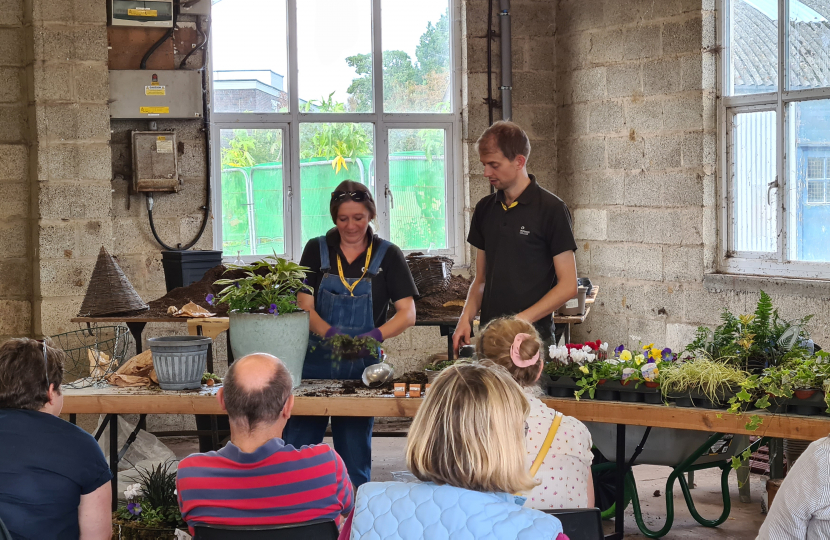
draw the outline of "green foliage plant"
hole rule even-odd
[[[453,360],[445,360],[437,362],[428,364],[423,368],[427,371],[441,371],[453,365],[456,362]]]
[[[338,334],[323,341],[333,352],[336,356],[345,359],[356,359],[363,356],[366,350],[373,357],[377,358],[381,343],[369,336],[359,337],[352,337],[348,335]]]
[[[801,341],[810,337],[805,327],[813,315],[790,321],[782,319],[773,307],[771,297],[762,290],[754,313],[736,316],[727,310],[723,311],[720,324],[713,330],[706,327],[699,327],[692,343],[687,346],[687,351],[693,356],[704,356],[738,365],[755,373],[760,373],[766,366],[774,366],[785,360],[788,353],[798,349]]]
[[[228,270],[243,270],[246,274],[242,278],[217,280],[214,284],[226,286],[217,294],[216,303],[227,303],[230,311],[251,313],[256,312],[271,313],[275,315],[302,311],[297,304],[297,292],[312,292],[311,288],[304,283],[307,268],[286,259],[278,257],[274,254],[250,265],[227,265]]]
[[[159,464],[149,469],[137,468],[139,477],[138,486],[140,495],[136,492],[127,491],[128,505],[119,507],[113,514],[114,519],[122,522],[135,523],[144,528],[185,528],[186,525],[182,518],[176,493],[176,472],[173,468],[173,461],[169,461]]]
[[[587,392],[590,398],[594,398],[597,387],[601,381],[614,380],[619,380],[621,372],[619,364],[606,361],[600,361],[580,366],[577,370],[578,375],[578,380],[576,380],[577,390],[575,390],[575,396],[577,400]]]
[[[671,364],[663,367],[660,373],[660,387],[665,396],[681,394],[691,391],[697,391],[713,402],[718,403],[723,397],[723,393],[737,390],[750,374],[738,367],[713,359],[702,357]]]

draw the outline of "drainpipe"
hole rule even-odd
[[[502,116],[503,120],[512,120],[512,64],[511,31],[510,6],[510,0],[499,0],[500,5],[499,18],[500,23],[501,65],[501,85],[500,87],[502,99]]]

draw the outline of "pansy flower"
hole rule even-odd
[[[128,503],[127,507],[130,514],[134,516],[137,516],[141,514],[142,510],[140,503]]]
[[[269,308],[268,312],[276,316],[280,314],[279,313],[278,308],[276,304],[272,303]]]
[[[616,348],[614,350],[615,354],[619,355],[624,349],[625,351],[625,346],[621,344]]]
[[[619,357],[621,361],[626,362],[630,361],[632,357],[632,355],[630,351],[626,350],[622,350],[619,354]]]
[[[208,304],[212,306],[214,303],[215,298],[213,294],[208,294],[205,299],[205,300]]]
[[[635,364],[639,366],[640,365],[644,362],[645,358],[644,355],[640,354],[639,354],[634,357]]]
[[[588,367],[583,365],[584,366],[580,366],[579,370],[583,373],[587,375],[589,372],[589,371]]]

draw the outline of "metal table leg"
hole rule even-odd
[[[118,502],[118,483],[117,479],[118,467],[118,414],[110,414],[109,444],[109,453],[110,469],[112,476],[112,510],[116,511]]]
[[[136,354],[140,354],[143,350],[142,345],[142,333],[147,323],[143,322],[126,322],[126,324],[131,333],[134,337],[136,345]]]
[[[783,462],[784,458],[783,443],[783,439],[777,438],[773,439],[770,439],[768,444],[770,469],[770,479],[780,479],[784,478],[784,471]]]

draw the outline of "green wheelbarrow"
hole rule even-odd
[[[626,507],[631,503],[637,526],[645,537],[660,538],[670,532],[674,519],[673,485],[678,482],[690,513],[697,522],[706,527],[716,527],[727,519],[731,510],[731,503],[728,480],[732,467],[732,457],[740,454],[749,447],[752,452],[767,442],[764,437],[751,444],[747,436],[674,429],[628,426],[626,433],[626,468],[623,499]],[[614,425],[587,422],[595,444],[594,450],[595,458],[592,472],[594,480],[596,504],[601,509],[603,519],[609,519],[615,516],[616,484],[617,469],[616,456],[616,434]],[[666,503],[666,520],[664,526],[656,531],[648,528],[644,521],[634,476],[631,469],[635,463],[671,466],[672,470],[667,480],[664,495]],[[704,518],[696,509],[685,474],[691,472],[714,468],[721,469],[721,491],[724,511],[714,520]]]

